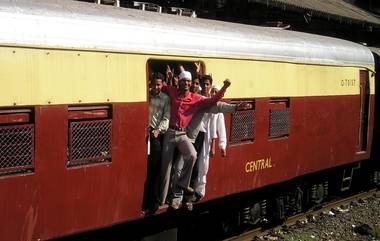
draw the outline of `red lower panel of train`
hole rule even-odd
[[[141,212],[147,164],[147,146],[145,140],[147,121],[147,103],[113,103],[108,110],[95,110],[93,116],[88,110],[74,109],[79,112],[69,114],[70,109],[67,105],[41,106],[33,107],[32,121],[34,125],[33,162],[34,169],[28,173],[0,175],[0,191],[2,195],[0,203],[0,217],[6,224],[6,228],[0,229],[0,240],[29,240],[46,239],[98,228],[135,219],[142,218]],[[333,96],[329,97],[304,97],[290,98],[288,109],[288,134],[274,138],[270,138],[270,98],[255,99],[253,138],[249,141],[227,145],[227,157],[221,158],[218,152],[210,161],[205,201],[285,181],[294,177],[355,161],[368,158],[371,146],[373,119],[373,104],[370,112],[367,151],[357,153],[360,113],[360,96]],[[75,134],[71,129],[79,125],[71,125],[71,117],[77,121],[82,116],[85,120],[80,131],[87,129],[86,124],[108,125],[112,139],[110,150],[105,153],[103,161],[86,165],[74,165],[81,162],[81,155],[84,151],[72,151]],[[231,114],[225,114],[228,140],[230,138]],[[110,120],[93,121],[97,118],[104,118],[110,110]],[[371,104],[375,99],[371,95]],[[76,154],[78,159],[74,160]]]

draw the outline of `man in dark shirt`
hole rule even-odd
[[[161,195],[160,200],[162,205],[164,204],[167,196],[170,178],[170,173],[173,160],[173,153],[175,148],[177,147],[184,159],[184,163],[181,175],[177,183],[178,187],[183,190],[185,194],[193,194],[194,190],[189,186],[192,169],[196,159],[197,155],[196,151],[186,134],[186,130],[193,116],[200,111],[215,104],[223,97],[226,90],[230,85],[232,83],[227,79],[225,80],[222,88],[216,95],[211,98],[203,98],[202,96],[190,92],[191,80],[192,77],[190,72],[184,71],[180,75],[179,89],[169,86],[164,86],[163,89],[169,96],[171,100],[171,111],[170,115],[169,128],[164,137],[164,142],[162,151],[161,182]]]
[[[150,148],[148,156],[148,160],[147,179],[145,184],[144,205],[144,209],[147,213],[154,212],[158,209],[159,203],[159,184],[160,178],[161,156],[161,152],[163,139],[163,135],[167,130],[169,126],[170,112],[170,99],[166,94],[161,91],[163,84],[164,77],[161,73],[156,73],[151,84],[149,108],[149,116],[148,139],[150,144]]]

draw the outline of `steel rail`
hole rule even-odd
[[[307,219],[310,216],[315,216],[325,212],[330,211],[335,208],[344,206],[353,202],[368,198],[372,196],[380,197],[380,190],[376,188],[363,192],[344,198],[338,200],[334,200],[326,203],[321,206],[317,209],[312,209],[302,213],[293,216],[287,217],[285,221],[277,226],[266,228],[261,227],[253,229],[236,236],[234,236],[222,241],[252,241],[254,237],[266,235],[269,231],[273,230],[277,230],[284,226],[291,226],[299,221]]]

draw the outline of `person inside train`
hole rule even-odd
[[[174,68],[172,69],[168,64],[166,67],[166,80],[165,82],[169,85],[173,86],[177,88],[179,87],[179,77],[174,70]],[[180,73],[185,70],[182,64],[178,64],[177,69],[178,69],[178,73]]]
[[[192,187],[195,191],[193,195],[183,195],[183,203],[189,202],[189,200],[194,200],[198,201],[202,198],[201,193],[197,192],[195,188],[197,185],[198,176],[200,164],[201,156],[204,156],[203,154],[204,146],[209,146],[209,143],[204,142],[209,138],[205,138],[207,131],[208,127],[208,123],[212,115],[212,113],[208,111],[199,112],[193,119],[190,123],[188,129],[188,137],[192,140],[194,129],[195,127],[197,133],[194,141],[193,142],[194,147],[197,153],[197,158],[193,167],[190,183],[190,187]],[[212,81],[212,77],[209,75],[199,75],[201,85],[200,89],[200,93],[203,98],[210,98],[210,92]],[[182,167],[178,164],[176,167],[179,169],[178,173],[181,173],[180,168]],[[236,110],[233,108],[233,112]],[[196,121],[196,127],[194,122]],[[202,157],[203,161],[204,157]],[[198,66],[197,64],[194,65]]]
[[[238,110],[242,110],[252,108],[252,104],[241,102],[237,104],[230,104],[223,102],[218,102],[217,105],[203,112],[201,112],[194,116],[187,129],[187,135],[194,144],[194,146],[198,154],[196,162],[194,166],[190,185],[195,191],[194,197],[184,197],[184,199],[189,198],[196,202],[203,198],[205,194],[205,185],[208,168],[208,152],[211,157],[215,154],[215,139],[217,136],[216,131],[219,136],[219,145],[222,157],[226,157],[226,134],[224,118],[224,113],[234,113]],[[217,87],[211,89],[212,79],[212,75],[201,75],[202,91],[203,96],[208,97],[212,96],[217,93],[218,89]],[[208,140],[204,139],[208,137]]]
[[[197,153],[196,163],[194,164],[190,183],[190,187],[194,189],[198,176],[199,155],[203,147],[204,137],[204,132],[200,132],[203,116],[209,114],[219,114],[224,115],[221,113],[235,113],[239,107],[240,109],[242,104],[231,104],[220,101],[218,101],[217,104],[198,113],[194,116],[186,129],[186,134],[190,140],[194,147]],[[174,186],[181,174],[183,163],[183,158],[179,155],[174,158],[175,161],[173,170],[172,187],[170,195],[168,198],[168,202],[170,203],[171,207],[175,209],[179,208],[180,202],[184,203],[189,208],[189,201],[199,201],[203,196],[199,193],[194,192],[194,195],[183,196],[183,193]]]
[[[198,113],[193,117],[186,130],[186,133],[190,140],[192,142],[197,153],[197,158],[195,164],[194,164],[190,183],[190,187],[195,187],[196,182],[198,177],[198,165],[199,155],[203,148],[205,132],[204,127],[202,130],[202,119],[206,116],[213,114],[224,113],[235,113],[238,108],[241,108],[241,104],[230,104],[223,102],[217,102],[217,105],[215,105]],[[175,209],[179,207],[181,201],[188,206],[190,204],[186,204],[190,200],[194,200],[199,201],[204,195],[202,196],[201,192],[195,192],[194,197],[193,195],[187,196],[188,195],[183,196],[183,193],[174,186],[181,174],[183,164],[183,160],[181,156],[175,156],[174,161],[174,167],[172,171],[173,173],[172,183],[170,193],[168,200],[171,205]],[[199,69],[200,64],[196,62],[195,63],[197,74],[201,79],[208,79],[204,82],[207,82],[207,89],[205,86],[203,93],[204,94],[203,98],[210,97],[210,86],[212,82],[212,77],[209,75],[203,75],[199,73],[200,67]]]
[[[174,162],[171,172],[171,179],[168,192],[167,198],[166,202],[170,203],[171,208],[178,209],[182,200],[185,205],[188,201],[195,198],[192,196],[187,196],[183,197],[183,193],[180,188],[176,188],[177,180],[180,178],[183,165],[183,158],[179,153],[177,149],[175,149],[173,158]],[[215,108],[202,112],[197,113],[191,122],[191,123],[187,129],[191,131],[187,133],[197,153],[197,160],[203,144],[203,131],[198,136],[198,130],[203,116],[205,112],[214,111],[215,113],[220,112],[234,112],[236,107],[223,102],[219,102]],[[202,66],[201,62],[193,62],[193,66],[196,73],[192,75],[196,78],[192,80],[192,84],[190,88],[190,92],[194,93],[199,94],[201,93],[200,82],[198,78],[201,76]],[[190,186],[193,187],[197,178],[198,167],[197,161],[193,168],[191,182]],[[167,65],[166,72],[168,76],[173,76],[173,73],[169,73],[174,70]],[[181,64],[178,64],[178,71],[184,71],[185,67]],[[197,131],[197,138],[192,138],[194,135],[194,131]],[[193,127],[191,126],[194,122],[199,123]]]
[[[168,85],[163,87],[171,99],[171,109],[169,125],[169,129],[164,136],[164,140],[162,152],[161,179],[160,185],[161,187],[160,204],[164,205],[165,203],[169,185],[171,168],[173,160],[173,153],[176,146],[184,159],[184,162],[181,175],[176,184],[186,195],[190,195],[194,194],[194,190],[189,185],[193,166],[195,162],[197,154],[195,149],[190,140],[186,134],[186,130],[192,118],[196,113],[214,105],[223,97],[226,90],[230,85],[232,83],[227,79],[225,80],[222,88],[216,95],[210,98],[203,98],[196,94],[190,92],[190,89],[192,77],[191,73],[187,71],[182,71],[179,76],[179,89]]]
[[[194,62],[195,72],[190,91],[194,93],[201,94],[200,79],[200,78],[202,74],[202,66],[201,62]]]
[[[211,111],[218,112],[235,112],[235,106],[222,102],[218,102],[214,109],[206,109],[203,111],[197,113],[190,122],[186,132],[197,153],[197,158],[195,163],[193,167],[191,179],[190,183],[190,187],[194,187],[195,183],[197,179],[199,154],[200,154],[203,146],[204,136],[205,130],[202,129],[202,118],[211,115]],[[170,196],[173,199],[170,201],[172,208],[178,208],[182,198],[182,202],[186,204],[190,200],[195,199],[193,195],[189,196],[183,196],[183,193],[175,187],[177,185],[172,185]],[[183,160],[182,156],[176,156],[174,159],[174,167],[172,171],[173,173],[172,183],[175,184],[181,175],[183,164]],[[190,89],[191,93],[201,94],[201,89],[199,86],[199,79],[194,80],[193,79]],[[198,73],[200,64],[195,61],[195,65],[197,70],[197,76],[203,76]],[[196,138],[194,138],[194,131],[197,131]],[[210,96],[202,95],[203,99]],[[194,195],[199,196],[196,192]],[[194,84],[194,82],[198,83],[198,84]],[[226,108],[230,108],[227,111]]]
[[[203,135],[204,139],[201,152],[198,156],[198,161],[197,159],[198,166],[196,175],[193,175],[197,178],[193,187],[195,191],[194,200],[192,201],[197,202],[202,199],[205,195],[206,191],[206,178],[209,167],[209,158],[215,156],[215,146],[216,140],[219,136],[219,147],[221,151],[221,156],[224,157],[226,156],[226,143],[227,145],[224,117],[223,113],[216,113],[214,114],[210,113],[205,115],[202,120],[202,130],[200,131],[205,131]],[[212,96],[216,94],[219,89],[218,87],[213,87],[209,93]],[[207,80],[203,81],[203,85],[207,90]],[[206,91],[202,94],[209,94]],[[210,82],[212,84],[212,77]]]
[[[210,128],[210,120],[213,115],[212,113],[203,113],[202,118],[198,127],[198,133],[195,141],[195,145],[198,153],[196,162],[194,166],[192,175],[190,183],[190,186],[195,190],[193,200],[198,201],[203,197],[201,192],[197,192],[199,180],[199,174],[204,168],[204,160],[209,157],[211,143],[209,142],[213,138],[209,138]],[[211,75],[203,75],[200,77],[201,93],[204,98],[210,98],[210,92],[212,83],[212,79]]]
[[[179,76],[176,74],[174,74],[172,79],[171,80],[171,85],[177,88],[179,87]]]
[[[226,149],[227,143],[226,130],[224,116],[222,113],[217,113],[214,115],[215,117],[213,120],[215,129],[217,132],[217,138],[219,138],[219,148],[221,152],[221,157],[226,157],[227,154]],[[221,88],[215,85],[211,88],[211,96],[215,95],[220,89]],[[248,109],[246,108],[251,108],[250,104],[247,105],[246,103],[240,103],[242,104],[238,104],[239,108],[243,108]],[[215,153],[215,141],[214,143],[214,147],[210,147],[214,149],[213,153]]]
[[[192,83],[190,89],[191,92],[193,93],[200,94],[201,92],[200,82],[198,78],[194,79],[193,78]]]
[[[169,96],[161,91],[163,86],[164,76],[160,73],[155,73],[152,77],[150,91],[148,136],[149,148],[148,155],[147,178],[145,185],[144,205],[143,209],[149,212],[155,212],[159,206],[159,187],[161,159],[161,154],[163,138],[163,135],[167,130],[169,126],[170,112],[170,101]]]

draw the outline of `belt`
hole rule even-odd
[[[169,127],[169,128],[177,131],[181,131],[186,132],[186,128],[174,127]]]

